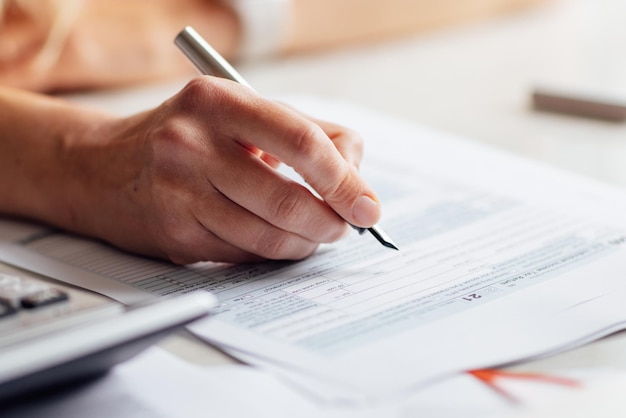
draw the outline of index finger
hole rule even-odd
[[[319,126],[296,112],[276,103],[262,98],[246,88],[225,80],[212,80],[217,83],[223,83],[225,88],[235,90],[240,99],[234,102],[228,101],[221,108],[225,117],[236,114],[239,122],[231,125],[229,135],[234,139],[246,145],[251,145],[275,156],[281,161],[294,168],[313,189],[344,219],[355,226],[368,227],[376,223],[380,216],[380,205],[374,192],[359,175],[355,167],[344,159],[331,140]]]

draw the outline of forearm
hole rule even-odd
[[[56,84],[62,88],[76,88],[76,79],[85,80],[85,88],[106,87],[157,81],[185,74],[194,75],[194,69],[173,44],[174,37],[186,25],[194,26],[208,37],[216,49],[231,58],[237,48],[238,23],[234,13],[220,1],[210,0],[188,0],[168,1],[146,0],[107,0],[103,1],[87,1],[66,48],[67,62],[65,78]]]
[[[81,199],[72,188],[76,181],[73,177],[76,165],[68,159],[74,144],[87,138],[96,138],[89,133],[98,129],[98,122],[109,118],[98,113],[85,110],[57,100],[9,89],[0,88],[0,214],[30,218],[71,230],[77,230],[77,204]]]
[[[3,46],[0,50],[0,85],[15,87],[41,92],[111,87],[157,81],[194,73],[193,68],[173,44],[174,37],[186,25],[193,25],[210,40],[214,47],[228,57],[234,57],[238,42],[239,24],[233,11],[223,2],[216,0],[86,0],[71,2],[42,2],[39,6],[33,1],[23,3],[35,5],[20,18],[13,18],[17,13],[8,13],[3,21],[0,9],[0,38]],[[66,18],[69,7],[77,7],[70,14],[72,19]],[[53,22],[48,25],[34,25],[41,20]],[[55,5],[50,12],[41,5]],[[16,9],[22,2],[9,2]]]

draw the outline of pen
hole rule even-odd
[[[187,26],[175,37],[175,43],[193,64],[198,68],[201,73],[231,80],[248,87],[254,90],[246,80],[213,48],[191,27]],[[385,247],[397,250],[399,249],[382,229],[376,225],[369,228],[363,228],[350,225],[362,235],[366,229]]]

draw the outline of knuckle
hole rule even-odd
[[[179,265],[185,265],[201,261],[206,261],[206,254],[201,250],[207,245],[206,236],[200,230],[177,223],[173,223],[164,227],[160,239],[160,245],[167,259],[173,263]]]
[[[281,230],[272,228],[262,233],[261,235],[254,245],[254,252],[264,258],[277,260],[289,258],[290,240],[288,234]]]
[[[176,252],[172,253],[166,253],[166,257],[171,263],[182,266],[190,264],[196,262],[195,258],[192,258],[185,254],[184,254]]]
[[[325,200],[332,202],[342,202],[351,203],[356,197],[355,187],[351,170],[347,169],[340,173],[336,182],[327,184],[327,188],[323,193]]]
[[[292,225],[295,220],[303,218],[306,206],[303,202],[302,197],[300,193],[284,186],[277,192],[275,198],[272,200],[275,202],[274,209],[274,216],[281,225]]]
[[[175,258],[188,257],[191,253],[190,249],[195,249],[194,243],[201,242],[202,238],[201,231],[192,223],[187,218],[179,216],[173,211],[169,211],[166,209],[161,212],[160,220],[155,220],[154,224],[157,225],[154,240],[159,247],[165,252],[170,259]]]
[[[193,114],[201,113],[204,118],[207,108],[209,108],[214,118],[232,119],[234,115],[241,115],[255,100],[248,90],[232,82],[232,81],[209,76],[201,76],[189,81],[177,97],[178,105],[181,109]]]
[[[187,131],[189,129],[182,119],[176,118],[172,118],[165,121],[154,129],[149,139],[149,167],[153,170],[153,174],[158,178],[176,178],[182,173],[180,169],[181,166],[180,161],[190,161],[193,156],[198,154],[203,151],[199,149],[199,145]]]
[[[210,97],[209,95],[214,92],[214,81],[209,77],[203,76],[201,77],[197,77],[188,82],[177,96],[177,104],[184,109],[196,109],[205,104]]]
[[[350,128],[342,127],[343,132],[346,138],[350,138],[349,139],[354,145],[359,147],[363,147],[364,140],[361,134],[355,130],[354,130]]]
[[[298,150],[298,153],[303,159],[314,160],[318,150],[316,139],[320,132],[319,128],[313,124],[305,123],[303,124],[299,124],[291,129],[291,130],[288,134],[294,148]]]
[[[185,228],[177,224],[172,223],[170,224],[166,224],[162,226],[158,239],[160,245],[168,255],[170,258],[179,256],[179,248],[187,248],[188,244],[188,232],[183,232]]]
[[[156,145],[176,143],[184,142],[185,138],[186,123],[182,118],[174,117],[169,117],[153,129],[152,134],[152,139]]]
[[[364,150],[364,139],[360,134],[355,131],[349,130],[348,133],[350,138],[352,142],[352,145],[356,151],[360,154],[362,154]]]
[[[215,77],[205,76],[200,76],[189,81],[176,98],[176,105],[179,109],[187,114],[194,115],[201,113],[204,118],[208,107],[213,114],[219,114],[220,111],[227,112],[232,111],[229,107],[235,103],[232,90],[225,85],[224,80],[220,80]]]

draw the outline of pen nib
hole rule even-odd
[[[399,249],[395,243],[391,239],[381,228],[375,225],[367,229],[382,245],[386,247],[394,250],[399,251]]]

